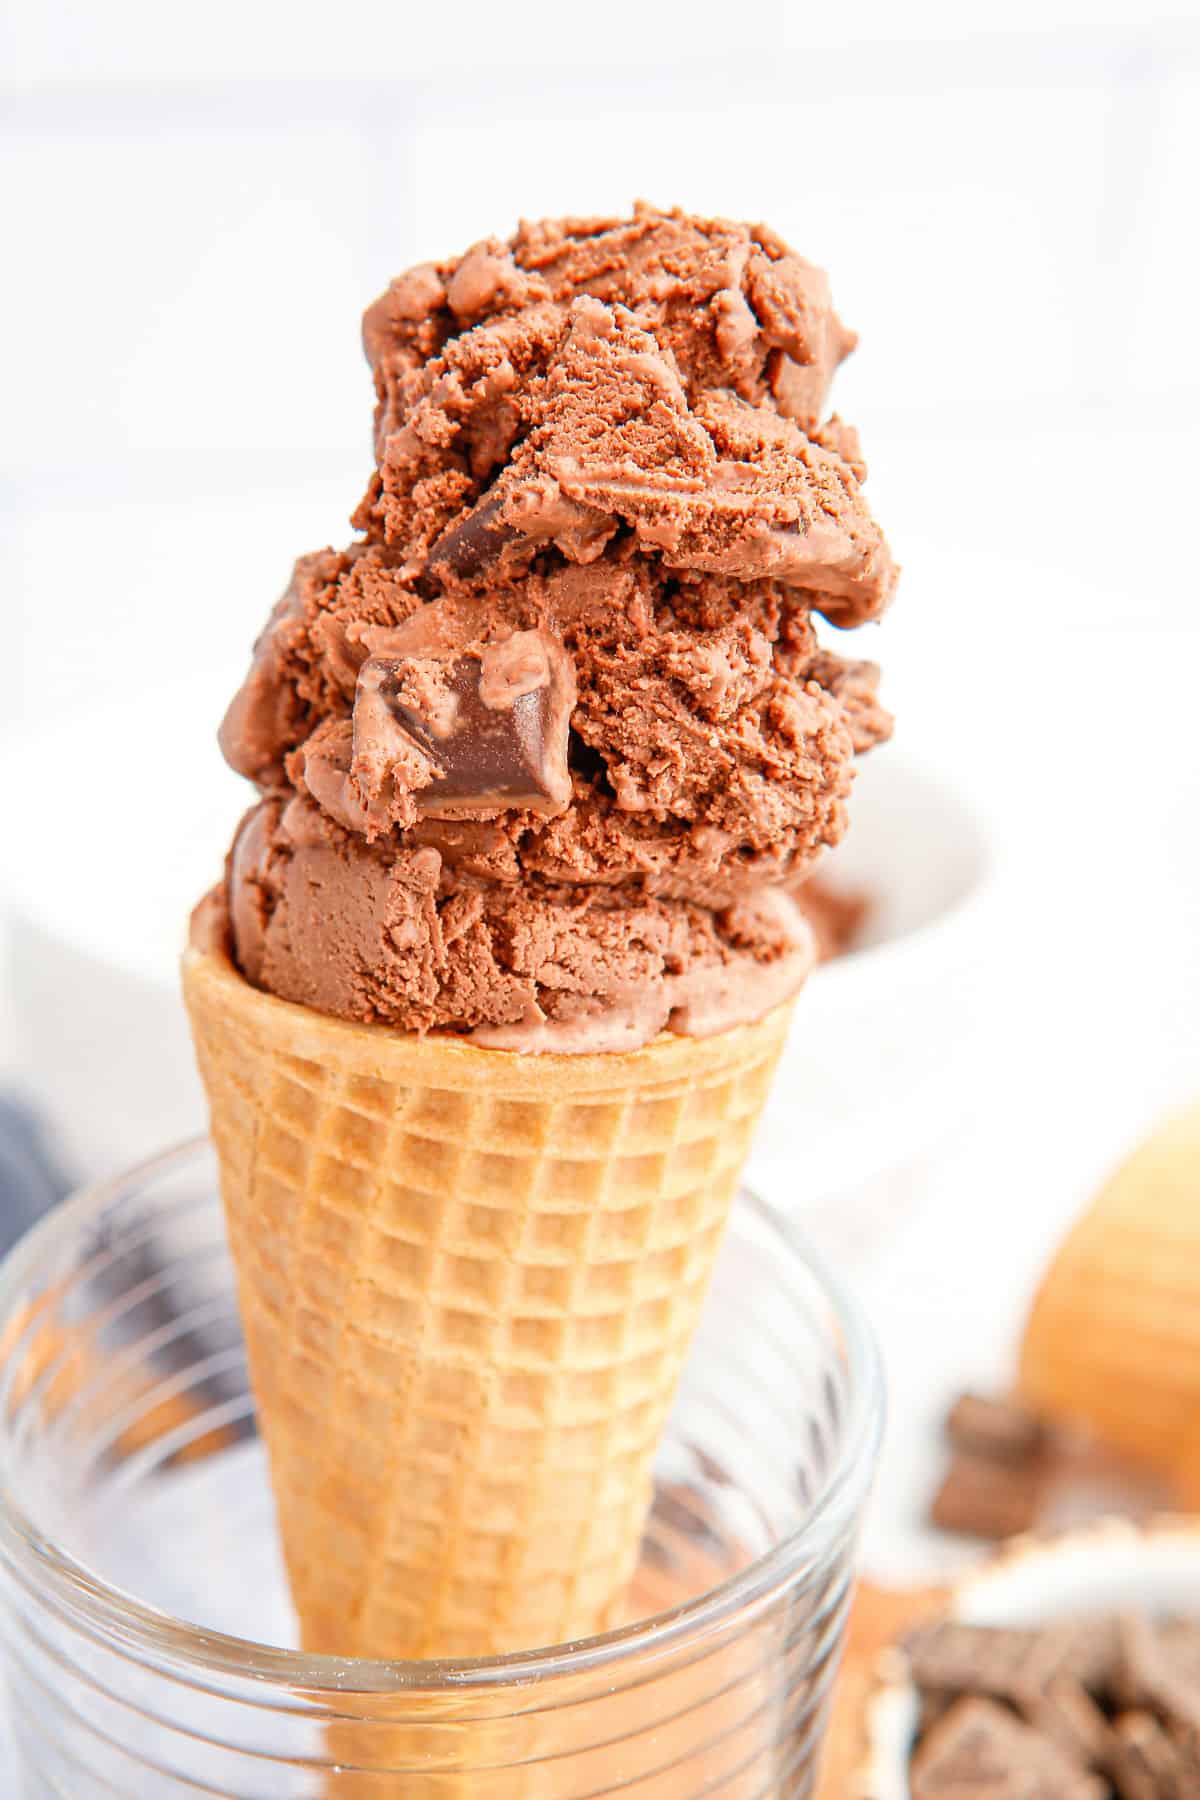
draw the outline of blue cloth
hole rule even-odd
[[[11,1093],[0,1095],[0,1256],[4,1255],[74,1185],[56,1159],[39,1116]],[[147,1296],[123,1326],[116,1322],[110,1329],[118,1336],[123,1328],[146,1334],[155,1322],[173,1327],[153,1356],[154,1365],[166,1376],[202,1363],[223,1345],[224,1324],[218,1325],[215,1340],[203,1325],[184,1332],[178,1326],[180,1312],[188,1312],[186,1284],[176,1279],[162,1285],[151,1280],[157,1271],[154,1251],[145,1245],[124,1245],[115,1267],[92,1278],[98,1290],[111,1280],[114,1300],[126,1294],[142,1280],[147,1281]],[[237,1394],[243,1375],[221,1371],[189,1389],[196,1401],[222,1402]],[[7,1791],[0,1777],[0,1800],[7,1800]]]
[[[54,1162],[36,1118],[26,1107],[11,1097],[0,1095],[0,1254],[4,1253],[66,1192],[67,1184]]]

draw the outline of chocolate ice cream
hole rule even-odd
[[[812,934],[792,895],[843,829],[854,756],[889,735],[872,664],[841,659],[818,643],[813,615],[847,627],[879,616],[896,585],[889,551],[862,498],[863,466],[855,432],[823,411],[834,368],[855,342],[833,313],[825,277],[763,228],[637,209],[632,220],[544,222],[400,277],[367,312],[363,337],[376,380],[376,470],[355,518],[357,541],[301,558],[221,729],[225,758],[261,790],[232,848],[222,903],[234,959],[248,980],[284,998],[352,1020],[471,1034],[479,1042],[517,1049],[632,1049],[663,1030],[703,1035],[758,1016],[799,987],[813,961]]]

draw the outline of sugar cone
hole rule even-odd
[[[1174,1469],[1178,1503],[1193,1513],[1200,1514],[1200,1408],[1190,1418],[1184,1431]]]
[[[1144,1459],[1171,1476],[1200,1422],[1200,1106],[1165,1123],[1115,1174],[1060,1248],[1035,1300],[1026,1329],[1021,1356],[1021,1386],[1034,1406],[1052,1416],[1082,1420],[1114,1448]]]
[[[642,1050],[615,1055],[525,1056],[335,1020],[257,992],[216,951],[194,948],[185,955],[184,989],[210,1107],[260,1427],[266,1440],[288,1573],[307,1648],[342,1654],[419,1657],[484,1655],[566,1641],[614,1623],[637,1558],[658,1444],[752,1132],[787,1029],[790,1007],[704,1041],[664,1035]]]

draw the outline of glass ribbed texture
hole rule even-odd
[[[877,1449],[882,1388],[865,1328],[785,1225],[748,1194],[737,1205],[659,1462],[657,1493],[626,1629],[585,1643],[487,1662],[383,1664],[310,1656],[297,1651],[251,1399],[211,1151],[197,1143],[68,1202],[15,1251],[0,1281],[0,1547],[6,1591],[4,1651],[23,1794],[31,1800],[169,1800],[189,1794],[260,1800],[453,1800],[476,1795],[503,1800],[763,1800],[809,1794],[844,1620],[857,1528]]]

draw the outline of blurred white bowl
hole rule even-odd
[[[1109,1519],[1049,1541],[1022,1540],[959,1584],[950,1600],[949,1615],[966,1623],[999,1627],[1028,1627],[1076,1617],[1140,1610],[1152,1615],[1172,1613],[1200,1617],[1200,1523],[1184,1519],[1143,1526]],[[862,1800],[911,1800],[908,1768],[918,1723],[919,1703],[902,1652],[891,1649],[881,1659],[878,1685],[867,1707],[868,1761],[852,1792]]]
[[[966,800],[943,779],[889,746],[863,759],[851,799],[851,832],[821,870],[829,885],[868,894],[872,907],[860,947],[818,969],[802,994],[780,1072],[752,1153],[748,1181],[777,1202],[827,1212],[825,1224],[843,1238],[869,1234],[893,1202],[895,1174],[927,1150],[960,1114],[974,1074],[972,1046],[989,1021],[990,929],[995,912],[992,846]]]
[[[10,999],[20,1080],[57,1126],[67,1158],[87,1174],[122,1165],[200,1127],[204,1117],[175,971],[189,909],[216,877],[249,790],[220,763],[213,732],[222,705],[221,682],[210,677],[74,720],[72,729],[6,749],[0,764],[8,805],[0,868],[8,925]],[[927,1146],[955,1112],[970,1071],[969,1040],[983,1013],[977,978],[986,966],[990,850],[968,805],[942,781],[889,748],[865,760],[854,794],[854,830],[826,868],[831,885],[866,889],[874,903],[864,948],[816,971],[802,999],[781,1075],[752,1161],[751,1180],[778,1203],[809,1209],[827,1200],[843,1224],[892,1171]]]

